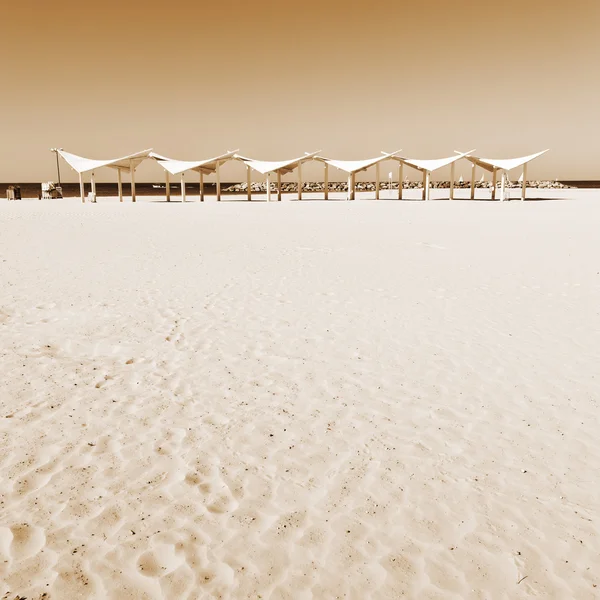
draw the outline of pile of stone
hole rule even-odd
[[[538,180],[534,181],[527,181],[527,187],[537,188],[542,189],[570,189],[576,187],[568,185],[562,183],[557,180],[552,181],[546,180]]]
[[[527,181],[527,188],[552,189],[563,189],[571,187],[556,180],[552,181],[536,181]],[[303,182],[302,187],[303,192],[324,192],[324,182]],[[247,182],[227,186],[223,191],[229,193],[247,193]],[[329,192],[347,192],[347,182],[329,182]],[[356,182],[356,191],[375,191],[375,182]],[[282,182],[282,193],[297,193],[298,189],[297,182]],[[423,189],[422,181],[412,181],[404,180],[403,189]],[[252,182],[251,191],[257,193],[266,193],[266,182]],[[431,189],[442,189],[450,187],[450,181],[431,181]],[[474,186],[479,189],[491,189],[493,184],[489,181],[477,181]],[[455,188],[470,188],[470,181],[455,182]],[[520,188],[522,184],[517,181],[508,181],[507,188]],[[379,190],[390,190],[390,185],[389,181],[381,181]],[[390,184],[393,190],[398,190],[398,182]],[[277,188],[276,184],[271,182],[271,191],[276,192]],[[500,186],[500,180],[497,185]]]

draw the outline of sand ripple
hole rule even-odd
[[[0,596],[8,598],[295,598],[596,598],[600,552],[598,533],[600,446],[597,440],[600,352],[598,202],[492,205],[391,203],[247,205],[128,206],[33,203],[0,208],[0,217],[10,224],[0,239],[0,311]]]

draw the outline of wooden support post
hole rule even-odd
[[[355,173],[350,173],[348,177],[348,192],[347,199],[350,200],[355,200],[355,192],[356,186]]]
[[[302,163],[299,163],[297,168],[298,172],[298,200],[302,200],[302,189],[303,185],[302,178]]]
[[[455,163],[452,163],[451,166],[450,188],[450,200],[454,200],[454,194],[455,174]]]
[[[118,169],[118,190],[119,202],[123,203],[122,183],[122,176],[121,169]]]
[[[199,200],[200,202],[204,202],[204,174],[200,169],[199,174]]]
[[[398,194],[398,199],[401,200],[403,199],[403,180],[404,182],[403,171],[404,163],[400,162],[399,161],[398,176],[399,187]]]
[[[252,183],[251,172],[251,168],[248,164],[247,167],[247,200],[251,202],[252,196]]]
[[[85,188],[83,180],[83,174],[79,173],[80,190],[80,194],[82,203],[85,203]]]
[[[136,198],[135,179],[135,169],[134,169],[132,160],[129,161],[129,162],[131,178],[131,194],[132,202],[136,202]]]
[[[221,201],[221,190],[220,169],[220,162],[217,162],[216,167],[216,191],[217,201]]]
[[[492,182],[491,199],[494,200],[496,199],[496,195],[497,175],[497,169],[495,168],[493,169],[492,178]]]
[[[281,172],[277,170],[277,183],[278,197],[278,201],[282,201],[282,189],[281,176]]]
[[[267,202],[270,202],[271,196],[271,186],[270,175],[268,172],[266,175],[266,186]]]
[[[506,197],[506,173],[503,169],[501,176],[501,201],[505,201]]]
[[[471,185],[470,190],[470,199],[473,200],[475,199],[475,186],[476,168],[476,164],[472,163]]]
[[[430,193],[430,172],[426,170],[424,171],[423,172],[423,188],[422,199],[427,201],[428,199],[429,201]]]
[[[170,184],[170,176],[169,171],[165,170],[166,190],[166,199],[169,203],[171,201]]]
[[[185,183],[184,172],[182,172],[181,175],[181,201],[184,202],[186,201],[186,192]]]
[[[375,194],[375,198],[376,200],[380,199],[380,163],[376,163],[376,173]]]
[[[91,177],[91,189],[93,201],[95,202],[97,201],[96,196],[96,185],[94,172],[92,170]]]
[[[328,201],[329,193],[329,172],[328,163],[324,163],[324,199]]]
[[[523,167],[523,172],[522,176],[523,180],[522,183],[521,200],[524,201],[526,197],[527,172],[527,162]]]

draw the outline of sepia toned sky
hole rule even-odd
[[[504,0],[500,2],[457,0],[400,1],[311,0],[283,3],[272,0],[237,1],[169,0],[106,0],[96,3],[68,0],[11,0],[2,6],[0,126],[0,181],[19,182],[55,179],[54,145],[91,158],[111,158],[152,147],[159,153],[181,159],[203,159],[237,147],[244,154],[263,160],[285,159],[316,149],[335,159],[359,159],[402,148],[408,157],[433,158],[476,148],[479,155],[498,158],[525,155],[549,147],[552,151],[531,165],[529,178],[600,179],[600,2],[596,0]],[[142,165],[139,180],[160,180],[162,175],[157,165]],[[114,172],[98,173],[98,180],[113,181]],[[77,181],[65,166],[62,180]],[[244,177],[233,168],[229,179]]]

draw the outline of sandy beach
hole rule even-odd
[[[121,204],[113,198],[82,206],[80,200],[0,202],[0,599],[146,599],[446,599],[600,599],[600,507],[598,415],[600,392],[600,197],[598,190],[550,190],[530,193],[546,202],[414,201],[354,201],[243,202],[166,203],[155,197]]]

